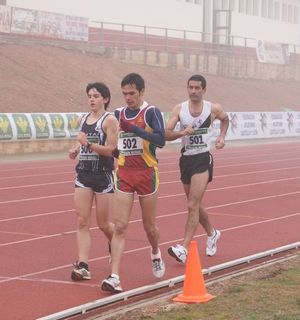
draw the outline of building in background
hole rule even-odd
[[[120,24],[145,26],[159,28],[177,29],[204,33],[202,40],[206,42],[213,42],[227,44],[232,44],[233,40],[242,43],[233,43],[237,45],[242,45],[245,37],[259,40],[300,45],[300,0],[162,0],[100,0],[79,1],[65,0],[0,0],[11,6],[88,17],[90,21],[108,22]]]

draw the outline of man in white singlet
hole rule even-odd
[[[182,264],[186,262],[188,247],[197,229],[199,223],[203,226],[208,236],[207,241],[206,254],[211,257],[216,253],[217,247],[217,242],[220,237],[221,233],[213,227],[209,219],[208,214],[202,204],[202,200],[208,184],[212,180],[213,168],[213,158],[209,150],[212,136],[212,124],[215,119],[220,119],[220,133],[215,142],[216,149],[222,149],[225,145],[225,138],[229,124],[229,120],[227,115],[220,104],[207,101],[203,99],[206,89],[206,79],[200,75],[192,75],[187,82],[187,88],[189,99],[182,103],[175,106],[171,113],[165,129],[165,134],[166,140],[170,140],[182,139],[182,145],[180,161],[179,163],[182,183],[187,197],[188,207],[188,215],[185,227],[184,238],[182,245],[171,246],[168,250],[169,254]],[[180,122],[180,131],[175,131],[176,123]]]

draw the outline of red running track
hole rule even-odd
[[[100,290],[99,284],[110,272],[108,261],[106,241],[93,220],[92,233],[93,241],[91,253],[90,266],[93,280],[77,283],[70,281],[71,264],[76,258],[76,221],[73,205],[74,162],[66,159],[8,163],[0,165],[0,244],[1,256],[0,283],[1,319],[35,319],[108,296]],[[214,258],[205,256],[205,247],[206,237],[200,225],[196,237],[198,244],[202,266],[204,268],[299,241],[300,209],[300,144],[294,142],[277,144],[251,145],[239,147],[229,146],[220,151],[213,151],[215,160],[214,180],[209,186],[204,200],[214,225],[222,231],[217,254]],[[163,280],[179,276],[184,274],[184,266],[178,263],[167,254],[167,247],[181,241],[186,217],[186,200],[179,180],[178,165],[178,150],[160,150],[159,154],[160,180],[157,221],[161,232],[160,243],[167,269]],[[154,283],[156,279],[152,276],[150,257],[150,248],[143,230],[138,204],[135,203],[127,236],[126,249],[122,262],[121,277],[123,288],[128,290]]]

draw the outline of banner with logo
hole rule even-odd
[[[56,139],[71,139],[75,138],[78,132],[80,120],[84,113],[0,113],[0,141]],[[228,112],[230,124],[227,133],[227,140],[260,139],[265,138],[293,137],[300,136],[300,112],[289,111],[287,112]],[[219,135],[220,129],[220,123],[217,119],[213,124],[212,141]],[[169,113],[162,113],[165,124],[169,117]],[[174,130],[180,130],[178,122]],[[181,142],[178,138],[174,143]]]
[[[84,41],[88,41],[88,18],[74,16],[70,16],[68,15],[66,16],[65,17],[64,38],[65,39],[69,40]]]
[[[8,6],[4,6],[0,5],[0,32],[5,33],[10,33],[11,19],[11,7]]]
[[[65,16],[63,14],[59,14],[46,12],[39,11],[39,34],[42,36],[53,38],[60,39],[64,38],[64,36]]]
[[[11,32],[14,33],[36,35],[39,33],[38,18],[38,11],[34,10],[18,8],[13,7],[12,10],[12,15]]]
[[[284,44],[279,43],[275,43],[261,40],[258,40],[257,43],[256,49],[257,57],[258,61],[262,63],[281,64],[288,64],[290,55],[288,46]]]
[[[0,113],[0,141],[32,140],[61,139],[66,139],[75,138],[78,132],[80,120],[83,114],[81,113],[9,113]]]
[[[3,28],[4,32],[9,32],[21,34],[37,35],[52,38],[79,41],[88,41],[89,28],[88,23],[89,22],[88,18],[47,12],[13,7],[0,6],[0,33]],[[9,8],[9,16],[8,13],[7,8]]]

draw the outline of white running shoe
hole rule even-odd
[[[168,248],[168,253],[178,261],[182,263],[185,263],[187,258],[187,255],[188,253],[186,248],[179,244],[175,245],[177,246],[172,246]]]
[[[113,293],[119,293],[123,291],[122,286],[121,288],[120,280],[117,278],[111,275],[109,277],[102,281],[101,288],[104,292],[105,291]]]
[[[165,265],[162,259],[163,258],[157,258],[152,260],[152,267],[153,275],[158,278],[164,277],[163,276],[165,272]]]
[[[73,265],[74,265],[74,268],[71,273],[71,279],[74,281],[86,280],[90,280],[91,278],[91,273],[90,273],[88,268],[88,264],[84,262],[80,262],[76,261]]]
[[[221,233],[219,230],[215,230],[213,235],[207,238],[207,244],[206,251],[206,255],[211,256],[215,255],[217,250],[217,241],[220,239]]]

